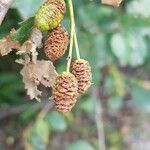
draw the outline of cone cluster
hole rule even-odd
[[[66,5],[64,0],[47,0],[40,8],[36,14],[35,17],[35,24],[40,30],[44,31],[48,31],[48,33],[44,41],[44,51],[47,57],[52,61],[54,61],[60,58],[65,52],[67,48],[69,40],[68,34],[64,27],[63,28],[60,24],[63,19],[66,12]]]
[[[64,27],[63,28],[60,24],[63,19],[66,12],[65,0],[47,0],[40,8],[36,14],[35,17],[35,25],[42,31],[48,31],[46,38],[44,40],[44,51],[47,57],[52,61],[54,61],[62,57],[66,50],[69,42],[69,37],[67,32]],[[61,74],[56,78],[55,83],[52,88],[52,96],[55,103],[55,108],[59,111],[64,113],[67,112],[71,111],[77,101],[77,98],[82,94],[90,87],[92,80],[91,67],[87,60],[79,59],[72,63],[70,70],[70,73],[66,72],[65,72]]]
[[[77,81],[74,75],[73,74],[64,72],[64,73],[58,76],[56,80],[55,84],[53,88],[53,98],[55,102],[55,106],[58,111],[62,112],[66,112],[71,111],[71,110],[75,104],[77,100],[77,96],[78,86]]]
[[[68,73],[63,73],[63,74],[58,76],[55,83],[53,90],[53,98],[55,102],[55,106],[58,111],[62,112],[66,112],[71,111],[71,110],[77,101],[77,98],[82,94],[90,87],[92,80],[91,68],[88,62],[82,59],[78,60],[76,60],[76,61],[72,63],[71,69],[71,73],[67,74]]]

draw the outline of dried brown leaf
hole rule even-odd
[[[16,59],[15,62],[19,64],[24,65],[25,63],[26,62],[22,59]]]
[[[8,37],[6,37],[0,40],[0,54],[3,56],[8,55],[13,49],[17,49],[17,51],[20,47],[20,44],[16,41],[14,41]]]
[[[42,92],[38,90],[38,85],[39,87],[40,83],[44,85],[46,87],[51,87],[54,83],[55,80],[57,76],[57,74],[54,67],[52,62],[50,61],[40,60],[42,61],[38,61],[35,63],[31,62],[25,65],[21,71],[21,75],[23,76],[23,81],[25,84],[25,89],[27,89],[27,93],[30,97],[31,99],[36,98],[39,102],[40,100],[39,96],[40,97]]]
[[[102,2],[101,0],[102,4],[113,5],[111,6],[119,7],[120,3],[121,5],[122,0],[102,0]]]
[[[30,38],[30,39],[36,46],[36,47],[40,48],[42,45],[42,37],[43,39],[42,33],[39,29],[35,28],[33,28]]]
[[[29,40],[27,41],[22,45],[20,49],[17,53],[17,54],[21,54],[30,55],[32,56],[32,62],[35,63],[36,63],[38,52],[36,50],[36,45],[31,41]]]

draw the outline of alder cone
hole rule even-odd
[[[78,93],[81,94],[85,92],[90,87],[92,80],[91,66],[90,65],[88,61],[81,59],[79,59],[72,63],[71,68],[71,72],[76,78],[78,82]]]
[[[73,74],[64,72],[64,73],[58,76],[55,83],[53,87],[52,96],[54,100],[56,109],[59,111],[64,113],[67,112],[71,111],[71,110],[75,104],[77,100],[78,88],[78,84],[76,79],[74,75]]]
[[[44,42],[44,51],[46,55],[50,60],[54,61],[61,57],[65,52],[67,48],[69,41],[68,33],[67,32],[64,27],[60,26],[58,27],[52,31],[48,32],[48,34]]]
[[[66,5],[64,0],[47,0],[46,4],[47,3],[48,4],[52,4],[56,6],[64,16],[65,12],[66,14]]]
[[[63,19],[64,16],[58,8],[58,7],[52,4],[50,4],[44,3],[37,12],[35,16],[35,24],[38,29],[42,31],[45,31],[52,30],[59,26],[59,25]]]

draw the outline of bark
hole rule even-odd
[[[7,12],[13,1],[14,0],[0,0],[0,26]]]

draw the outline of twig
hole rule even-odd
[[[54,106],[54,102],[52,100],[50,101],[46,104],[38,115],[37,119],[42,120],[47,114]]]
[[[72,0],[68,0],[69,11],[70,17],[70,27],[71,25],[70,29],[71,27],[70,36],[70,43],[69,52],[67,66],[67,72],[69,72],[71,63],[72,57],[73,44],[75,44],[76,53],[77,57],[77,59],[80,59],[80,56],[78,44],[77,37],[75,29],[75,22],[74,13]]]
[[[105,141],[104,127],[103,123],[102,114],[102,107],[101,102],[98,95],[98,89],[93,89],[93,94],[95,98],[95,120],[97,128],[98,137],[99,149],[102,150],[106,150]]]
[[[0,0],[0,26],[7,12],[13,1],[14,0]]]
[[[76,51],[77,59],[80,59],[80,56],[78,43],[76,32],[75,30],[74,35],[74,39],[75,47]]]
[[[71,71],[70,70],[70,68],[72,57],[73,43],[73,38],[75,30],[74,14],[73,6],[72,1],[73,0],[68,0],[69,11],[70,17],[70,29],[71,27],[70,36],[70,43],[69,52],[67,66],[67,72]]]
[[[44,101],[40,102],[42,103],[36,103],[30,104],[32,103],[27,103],[22,105],[13,107],[13,106],[2,108],[4,109],[0,109],[0,120],[2,120],[12,116],[17,115],[26,110],[29,108],[31,108],[38,111],[40,109],[47,105],[47,102],[49,107],[50,104],[52,108],[53,107],[53,103],[51,100],[50,102]]]

